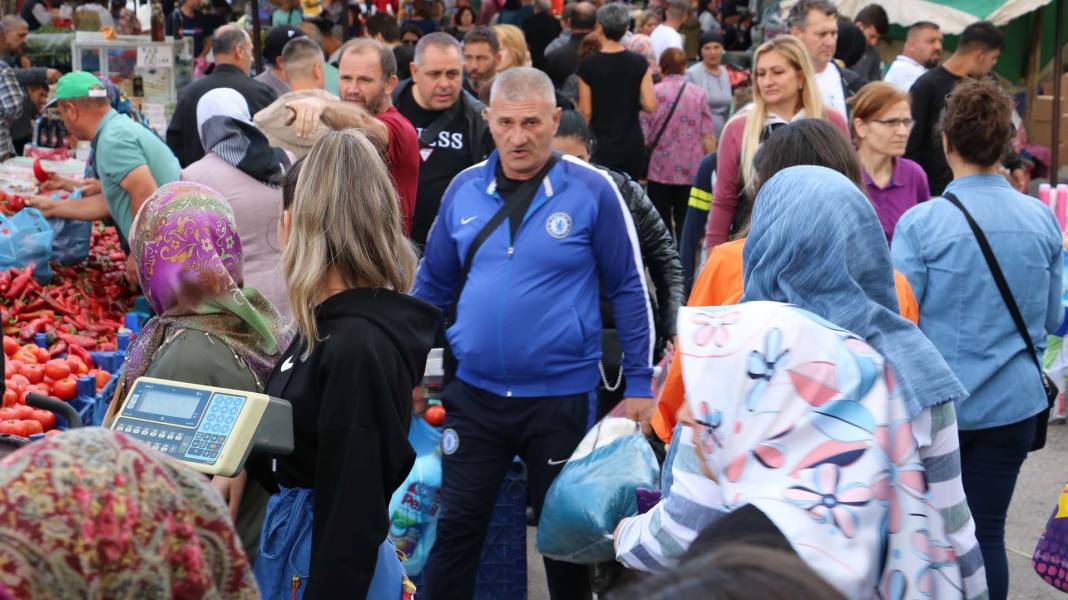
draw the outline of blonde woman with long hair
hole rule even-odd
[[[405,579],[394,549],[388,538],[388,499],[408,474],[416,457],[407,440],[411,411],[411,390],[420,383],[440,311],[406,294],[413,282],[417,253],[403,234],[399,204],[389,172],[374,144],[360,131],[330,132],[317,143],[299,168],[292,168],[285,183],[278,239],[283,246],[282,265],[298,338],[287,348],[267,383],[266,393],[292,403],[295,449],[290,455],[275,458],[275,464],[250,465],[250,474],[279,492],[272,497],[265,519],[256,576],[265,597],[290,597],[294,585],[305,600],[324,598],[399,598]],[[310,533],[310,544],[300,542]]]
[[[709,249],[723,242],[742,225],[735,222],[735,215],[749,212],[737,210],[740,201],[750,202],[755,169],[753,162],[758,149],[765,139],[780,126],[802,118],[826,118],[841,131],[846,140],[850,140],[849,129],[844,116],[833,110],[824,107],[807,50],[797,38],[787,35],[772,39],[758,48],[753,58],[755,83],[753,103],[730,120],[724,128],[719,143],[714,199],[709,216],[706,232],[706,245]]]
[[[500,63],[497,68],[498,73],[513,67],[530,67],[532,62],[531,57],[523,31],[515,25],[499,24],[492,27],[499,40],[501,49],[501,56]]]

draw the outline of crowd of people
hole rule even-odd
[[[529,506],[537,523],[550,486],[590,427],[617,406],[640,425],[663,462],[662,498],[645,512],[625,517],[612,534],[618,566],[651,574],[628,586],[591,582],[589,566],[544,558],[551,598],[870,597],[1007,598],[1005,519],[1020,468],[1044,428],[1047,401],[1036,363],[1062,319],[1062,233],[1052,212],[1029,195],[1029,165],[1016,151],[1013,103],[991,74],[1006,39],[989,21],[970,24],[945,62],[938,23],[912,23],[902,54],[884,65],[878,47],[890,25],[876,3],[848,19],[828,0],[798,0],[784,17],[788,32],[760,42],[751,13],[737,0],[653,0],[645,10],[606,0],[366,1],[281,2],[272,14],[259,65],[247,26],[221,2],[166,5],[168,28],[191,38],[203,74],[182,88],[162,139],[114,84],[92,74],[31,67],[19,55],[28,33],[56,17],[47,0],[32,0],[0,26],[0,158],[16,154],[29,138],[16,124],[52,100],[69,133],[92,148],[85,179],[47,179],[45,189],[82,189],[80,201],[27,200],[47,217],[113,221],[129,251],[129,271],[156,313],[130,348],[117,399],[141,375],[267,393],[292,403],[295,449],[289,456],[253,456],[238,477],[198,481],[118,435],[83,431],[33,445],[4,459],[0,500],[20,516],[0,522],[0,561],[13,566],[0,582],[15,597],[47,597],[49,585],[157,597],[280,598],[399,598],[412,587],[388,538],[388,501],[414,465],[408,425],[427,408],[421,382],[430,348],[447,347],[440,517],[418,598],[473,598],[482,545],[502,480],[516,455],[526,464]],[[101,528],[78,544],[91,558],[39,557],[28,538],[75,553],[61,530],[27,531],[63,507],[16,501],[27,484],[61,495],[72,485],[83,519],[115,519],[114,502],[152,499],[125,538]],[[77,495],[111,494],[107,477],[167,479],[169,490],[146,482],[98,506]],[[122,567],[151,554],[156,581]],[[72,465],[70,456],[106,461],[86,471]],[[164,539],[150,535],[149,516],[168,527]],[[729,54],[748,51],[748,74]],[[659,362],[665,377],[654,397],[653,374]]]

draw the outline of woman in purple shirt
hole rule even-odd
[[[909,95],[890,83],[874,82],[867,85],[851,100],[853,112],[851,128],[855,139],[866,191],[873,204],[888,241],[892,240],[894,229],[899,219],[907,210],[930,197],[926,175],[918,164],[903,157],[913,123]]]

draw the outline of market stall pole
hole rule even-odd
[[[1059,181],[1059,161],[1060,129],[1062,117],[1061,103],[1062,99],[1062,49],[1064,42],[1063,38],[1064,0],[1056,0],[1055,19],[1056,17],[1054,64],[1053,107],[1051,139],[1051,165],[1050,184],[1055,187]]]
[[[262,66],[261,28],[259,10],[259,0],[251,0],[253,33],[254,56],[255,60],[256,72],[259,73]]]

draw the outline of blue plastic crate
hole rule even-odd
[[[498,494],[495,507],[484,543],[476,584],[475,600],[526,600],[528,587],[526,558],[527,548],[526,534],[527,475],[525,466],[517,457],[509,468]]]
[[[476,584],[475,600],[526,600],[528,591],[526,556],[526,539],[527,525],[526,521],[527,477],[525,466],[517,457],[508,470],[499,492],[484,543]],[[421,584],[421,576],[411,576],[411,580],[418,588]]]

